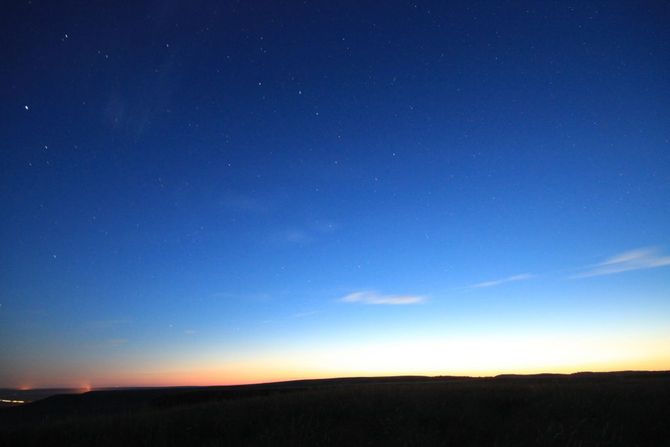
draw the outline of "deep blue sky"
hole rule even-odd
[[[362,373],[489,373],[516,371],[670,367],[670,356],[653,350],[670,343],[670,8],[662,2],[330,2],[91,2],[9,1],[1,12],[0,197],[3,218],[0,228],[0,386],[220,383]],[[425,348],[425,356],[390,362]],[[621,336],[634,341],[627,347],[613,341]],[[618,346],[602,359],[603,346]],[[539,360],[536,352],[557,353]],[[490,355],[510,349],[502,359]]]

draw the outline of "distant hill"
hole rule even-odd
[[[58,394],[27,404],[0,410],[0,445],[125,445],[384,445],[472,445],[566,445],[653,446],[666,445],[670,432],[667,416],[670,412],[670,372],[621,371],[609,373],[506,375],[478,378],[454,376],[433,377],[417,376],[336,378],[231,386],[153,388],[137,388],[118,390],[99,390],[78,394]]]

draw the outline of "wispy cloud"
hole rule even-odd
[[[426,298],[422,296],[412,295],[383,295],[373,291],[360,291],[358,292],[351,293],[341,298],[340,301],[350,303],[356,303],[382,305],[401,305],[416,304],[424,302]]]
[[[273,242],[281,244],[296,244],[300,245],[314,242],[315,241],[326,235],[336,232],[341,227],[336,222],[317,220],[316,221],[303,225],[273,232],[271,238]]]
[[[531,279],[535,277],[535,275],[528,273],[524,273],[500,279],[487,281],[479,283],[469,286],[469,288],[483,288],[496,286],[502,284],[511,282],[522,281]]]
[[[602,262],[589,267],[584,271],[571,276],[571,278],[580,278],[607,275],[636,270],[654,268],[670,265],[670,256],[660,254],[657,248],[651,247],[649,248],[640,248],[618,254]]]

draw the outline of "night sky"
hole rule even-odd
[[[337,376],[407,374],[487,374],[670,368],[670,8],[666,2],[219,2],[11,1],[2,4],[0,36],[0,387],[223,384]]]

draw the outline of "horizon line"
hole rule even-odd
[[[82,392],[139,389],[184,388],[209,388],[266,385],[299,382],[310,382],[367,379],[396,379],[409,378],[442,379],[454,378],[459,379],[491,379],[508,377],[567,376],[586,374],[597,374],[666,373],[670,374],[670,369],[625,369],[621,370],[577,370],[570,372],[554,372],[550,371],[531,373],[516,373],[510,372],[506,373],[475,375],[444,374],[438,375],[407,374],[387,375],[366,375],[338,376],[314,378],[296,378],[263,382],[245,382],[224,384],[192,385],[129,385],[91,386],[50,386],[25,388],[0,386],[0,389],[24,392],[43,390],[86,390]]]

